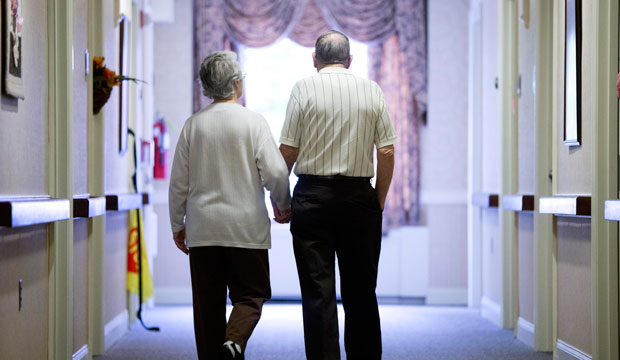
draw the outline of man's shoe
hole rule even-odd
[[[227,360],[244,360],[244,355],[241,351],[241,347],[237,344],[232,341],[229,340],[224,343],[222,347],[222,359]]]

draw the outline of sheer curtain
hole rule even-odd
[[[399,142],[396,146],[395,174],[384,214],[384,230],[407,224],[416,224],[419,220],[419,156],[419,133],[420,117],[426,110],[427,99],[426,50],[426,0],[194,0],[194,24],[195,28],[194,55],[194,110],[197,111],[209,103],[209,99],[203,96],[198,77],[199,68],[203,59],[213,51],[234,48],[234,44],[259,47],[270,44],[283,37],[288,37],[304,46],[314,46],[315,39],[323,32],[330,29],[338,29],[354,39],[372,45],[370,52],[372,78],[380,84],[385,93],[390,113],[399,136]]]

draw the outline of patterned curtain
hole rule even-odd
[[[404,224],[416,224],[419,220],[419,155],[419,119],[427,107],[426,0],[194,0],[195,45],[194,50],[194,112],[210,103],[209,99],[203,96],[198,76],[199,68],[204,58],[214,51],[233,48],[238,44],[250,46],[266,46],[283,37],[288,37],[304,46],[313,46],[318,35],[329,29],[338,29],[353,39],[370,44],[371,77],[381,85],[399,136],[396,152],[394,180],[387,201],[385,213],[385,230]]]
[[[381,44],[369,47],[369,76],[379,84],[384,93],[386,100],[399,140],[395,147],[395,165],[392,183],[386,201],[384,216],[383,230],[386,231],[404,224],[417,224],[420,218],[419,199],[420,177],[419,124],[416,99],[412,95],[407,76],[406,58],[399,45],[397,36],[393,36]]]
[[[331,29],[325,20],[315,0],[309,0],[299,21],[289,35],[290,39],[305,47],[314,47],[317,38],[321,34]]]

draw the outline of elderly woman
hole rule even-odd
[[[274,141],[265,118],[235,102],[242,95],[243,75],[233,52],[215,52],[202,62],[200,74],[204,95],[213,99],[213,103],[191,117],[186,121],[179,138],[173,162],[169,192],[169,209],[174,241],[177,247],[189,256],[192,284],[195,336],[199,359],[243,359],[247,342],[260,317],[263,304],[271,297],[268,257],[270,245],[270,222],[265,204],[263,187],[269,189],[277,222],[288,222],[290,218],[290,197],[287,167]],[[226,297],[227,287],[233,308],[227,323],[226,319]]]

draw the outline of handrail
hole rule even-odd
[[[53,199],[49,198],[45,199],[28,197],[17,197],[10,199],[2,199],[0,202],[0,226],[9,227],[18,227],[42,224],[69,219],[70,217],[70,199]]]

